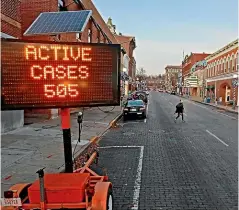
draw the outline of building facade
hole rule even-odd
[[[21,14],[20,16],[21,11],[20,9],[21,1],[19,0],[11,0],[13,1],[6,0],[2,0],[1,3],[1,38],[21,38]],[[1,111],[1,132],[3,133],[23,126],[24,122],[24,111],[22,110],[20,110],[15,111]]]
[[[67,0],[13,0],[9,1],[7,0],[3,0],[1,6],[1,22],[2,26],[1,31],[1,36],[3,37],[11,36],[14,38],[18,38],[32,40],[42,40],[53,41],[57,38],[58,42],[64,41],[65,42],[80,42],[95,43],[118,44],[118,41],[114,35],[110,30],[95,6],[92,1],[86,0],[77,1]],[[84,31],[81,34],[77,33],[62,34],[56,37],[52,36],[30,36],[26,37],[22,35],[38,16],[42,12],[74,11],[79,10],[92,10],[92,15],[86,26]],[[58,109],[35,109],[33,110],[15,111],[9,113],[15,113],[14,116],[7,115],[6,119],[13,124],[18,124],[17,126],[13,125],[12,126],[8,126],[10,130],[23,125],[24,121],[24,116],[26,120],[26,118],[31,117],[51,118],[59,116]],[[21,112],[19,121],[15,117],[19,115]],[[10,112],[5,112],[2,114],[2,118],[5,118],[4,114]],[[121,59],[121,62],[124,62],[124,59]],[[122,49],[122,57],[124,52]],[[4,126],[5,122],[1,124]]]
[[[188,55],[185,56],[183,61],[182,62],[182,90],[183,94],[191,95],[195,95],[197,90],[198,83],[198,79],[197,76],[193,75],[192,72],[193,72],[192,69],[194,69],[196,63],[201,61],[205,59],[206,57],[210,55],[211,54],[203,53],[190,53],[192,54]]]
[[[166,79],[165,77],[166,82],[165,80],[165,85],[167,90],[170,91],[174,90],[177,91],[178,83],[178,75],[182,68],[181,66],[167,65],[165,68],[165,73]]]
[[[217,99],[218,103],[225,105],[232,105],[234,101],[238,106],[238,48],[238,39],[237,39],[212,54],[204,59],[207,61],[206,76],[207,76],[206,81],[207,96],[213,100]]]
[[[122,49],[124,53],[123,54],[122,60],[123,60],[121,67],[121,71],[123,76],[124,74],[127,78],[125,81],[125,77],[122,77],[121,82],[122,93],[127,95],[130,90],[131,92],[133,88],[132,87],[134,79],[135,81],[136,67],[136,62],[134,56],[134,51],[136,47],[136,44],[135,37],[131,36],[122,35],[122,33],[117,34],[116,31],[116,25],[113,24],[112,20],[113,19],[109,17],[107,23],[107,25],[111,32],[114,36],[119,44],[121,44]]]

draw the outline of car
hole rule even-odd
[[[125,120],[130,116],[139,117],[137,116],[144,118],[144,120],[147,116],[146,115],[146,111],[147,107],[145,103],[144,104],[143,100],[129,100],[125,105],[123,111],[123,119]]]
[[[176,95],[176,92],[175,91],[171,91],[171,95]]]
[[[145,104],[146,103],[147,105],[148,101],[148,96],[146,92],[144,91],[137,91],[133,93],[135,94],[139,97],[137,99],[143,100]]]
[[[165,92],[161,89],[159,89],[158,92]]]

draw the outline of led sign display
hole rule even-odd
[[[83,43],[41,42],[17,40],[6,40],[2,39],[1,66],[1,92],[2,110],[7,109],[44,108],[59,108],[70,107],[91,106],[120,105],[120,45],[97,44]]]

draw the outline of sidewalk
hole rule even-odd
[[[186,96],[182,96],[182,97],[196,102],[207,105],[212,106],[219,109],[228,111],[229,112],[235,113],[238,114],[238,106],[235,107],[235,110],[231,108],[233,107],[231,106],[215,105],[215,103],[205,103],[201,100],[203,99],[199,97],[195,97],[191,96],[189,98]]]
[[[64,169],[64,151],[60,118],[56,118],[48,121],[31,124],[20,129],[3,134],[1,134],[1,147],[2,151],[1,162],[2,175],[1,176],[1,192],[7,189],[14,184],[22,182],[32,182],[37,178],[36,171],[42,167],[46,167],[45,171],[49,173],[59,172]],[[116,107],[112,110],[113,107],[99,107],[104,111],[111,111],[109,112],[103,112],[97,108],[88,109],[84,111],[83,124],[81,135],[81,142],[77,145],[74,156],[77,157],[90,142],[93,137],[99,136],[109,128],[111,124],[111,122],[121,114],[121,107]],[[78,132],[77,113],[71,115],[72,150],[73,152],[78,139]]]

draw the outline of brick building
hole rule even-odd
[[[1,6],[1,21],[2,25],[1,36],[5,36],[10,35],[17,38],[32,40],[53,40],[57,37],[49,36],[30,36],[24,37],[23,34],[26,30],[33,22],[37,18],[40,13],[45,12],[71,11],[86,10],[92,10],[92,15],[84,30],[81,34],[76,33],[66,34],[62,34],[58,37],[57,35],[58,41],[81,42],[102,43],[107,43],[118,44],[118,40],[116,38],[112,33],[103,19],[95,6],[91,0],[83,0],[79,1],[65,0],[13,0],[9,1],[7,0],[3,0]],[[54,116],[58,116],[58,110],[54,109],[50,110],[25,110],[25,117],[34,116],[32,115],[39,116],[46,118],[50,118]]]
[[[21,38],[21,22],[20,7],[21,1],[19,0],[10,0],[12,1],[6,0],[2,0],[1,3],[1,31],[2,37],[10,36],[16,38]]]
[[[166,76],[165,78],[166,82],[165,80],[166,89],[169,90],[175,90],[176,92],[178,80],[178,75],[182,68],[181,66],[167,65],[165,68],[165,76]]]
[[[233,81],[236,85],[238,81],[238,39],[237,39],[205,58],[207,62],[206,74],[207,78],[206,81],[207,95],[213,99],[217,98],[219,102],[224,105],[233,103],[233,98],[235,97],[236,104],[238,105],[238,86],[233,87]]]
[[[21,24],[20,5],[21,1],[19,0],[2,0],[1,3],[1,38],[21,38]],[[1,132],[3,133],[20,127],[23,126],[24,122],[24,111],[22,110],[18,110],[16,111],[1,111]]]
[[[196,76],[192,74],[191,70],[195,63],[196,63],[204,59],[211,54],[203,53],[192,53],[188,56],[187,54],[185,57],[183,61],[182,62],[182,87],[183,85],[182,91],[183,93],[193,95],[197,93],[195,92],[197,87],[198,81]]]
[[[117,40],[119,44],[121,44],[122,47],[125,51],[125,53],[122,59],[123,59],[124,63],[123,61],[122,70],[126,69],[125,70],[129,77],[129,81],[126,81],[126,87],[128,90],[132,90],[133,89],[132,84],[134,80],[135,82],[136,66],[136,61],[134,57],[134,51],[136,47],[136,41],[134,36],[128,36],[124,35],[121,33],[117,34],[116,31],[116,25],[113,24],[111,18],[109,18],[107,22],[107,24],[112,33]]]

